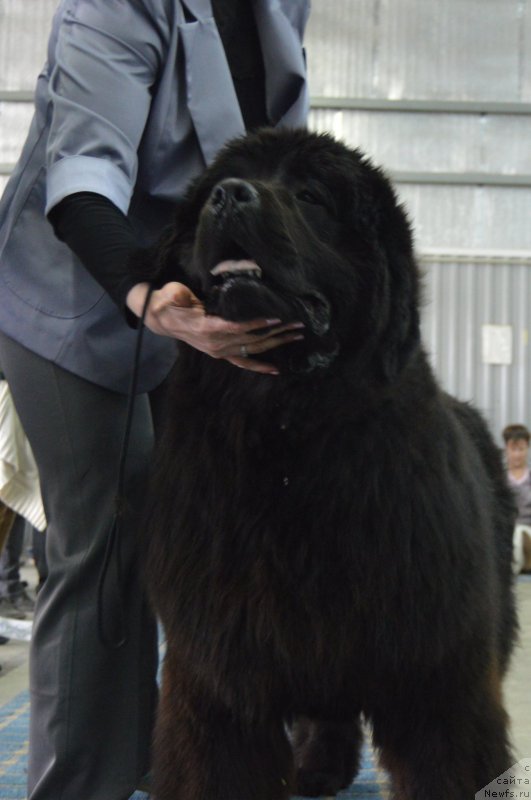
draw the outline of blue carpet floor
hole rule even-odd
[[[0,707],[0,800],[26,800],[26,777],[28,742],[28,729],[29,701],[27,692],[23,692],[10,702]],[[343,800],[385,800],[389,797],[385,775],[375,765],[374,758],[370,748],[365,746],[361,771],[353,786],[338,796]],[[148,795],[137,791],[130,800],[148,800]]]

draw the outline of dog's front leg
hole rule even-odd
[[[169,653],[165,661],[161,695],[155,735],[153,768],[154,782],[154,798],[158,800],[288,800],[294,788],[294,774],[292,751],[286,736],[282,719],[254,725],[243,724],[227,707],[223,707],[205,693],[192,690],[190,683],[179,669],[178,660]]]
[[[341,790],[349,787],[358,772],[363,736],[359,717],[349,722],[314,720],[304,717],[297,717],[292,725],[290,736],[292,743],[297,773],[297,794],[307,797],[334,796]]]
[[[430,680],[422,679],[420,671],[408,689],[404,687],[392,698],[388,698],[388,710],[373,717],[374,741],[380,751],[383,765],[390,773],[394,789],[393,800],[466,800],[507,770],[517,760],[511,753],[507,732],[507,716],[502,706],[498,670],[486,666],[482,675],[477,673],[472,678],[447,662],[444,668],[434,672]],[[465,652],[462,656],[464,664],[470,657]]]

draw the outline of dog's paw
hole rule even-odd
[[[315,772],[310,772],[302,769],[298,771],[296,778],[296,795],[304,797],[309,797],[334,796],[340,791],[350,786],[353,776],[348,776],[319,771]]]
[[[327,722],[312,720],[299,716],[292,725],[290,733],[296,771],[296,791],[299,796],[309,797],[332,796],[349,787],[358,772],[360,759],[360,751],[362,738],[359,720],[347,723]]]

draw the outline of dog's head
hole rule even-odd
[[[267,352],[267,360],[278,365],[283,372],[310,373],[326,371],[345,361],[375,366],[389,380],[402,368],[418,343],[417,278],[409,226],[385,175],[361,155],[328,136],[299,131],[264,130],[234,141],[223,149],[211,167],[193,184],[178,211],[176,222],[160,251],[166,280],[178,266],[186,273],[186,281],[203,300],[208,312],[236,322],[266,317],[305,322],[305,339]]]

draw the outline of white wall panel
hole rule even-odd
[[[0,90],[32,90],[35,84],[35,80],[46,59],[46,44],[52,16],[59,0],[0,0]]]
[[[529,52],[528,0],[371,0],[313,0],[307,43],[312,93],[316,95],[439,99],[524,100],[524,83],[529,93],[529,66],[523,55]]]
[[[518,0],[422,0],[382,0],[379,83],[390,97],[444,98],[489,100],[504,96],[505,100],[518,99],[517,67],[520,44],[519,37]]]
[[[511,175],[521,173],[531,175],[531,122],[528,116],[502,114],[498,116],[472,113],[440,113],[385,111],[357,111],[342,109],[314,109],[311,113],[310,124],[313,129],[331,132],[353,146],[359,147],[385,168],[393,170],[412,170],[436,172],[495,172]]]
[[[475,259],[471,256],[468,261],[460,259],[458,263],[448,259],[438,261],[435,257],[421,259],[425,285],[422,318],[423,341],[435,370],[445,388],[462,399],[472,401],[484,412],[497,438],[504,426],[512,422],[522,422],[530,424],[531,358],[529,335],[531,328],[531,258],[489,260],[488,256]],[[512,326],[513,342],[512,362],[508,365],[482,363],[482,328],[484,324]]]
[[[524,102],[531,102],[531,4],[530,0],[521,0],[519,7],[519,11],[522,28],[522,47],[520,48],[519,71],[519,81],[521,97]]]
[[[0,102],[0,163],[15,163],[18,157],[21,148],[26,137],[28,128],[33,114],[33,108],[31,104],[27,103],[12,103]]]
[[[468,249],[472,248],[514,251],[531,250],[531,188],[520,187],[516,188],[484,186],[461,186],[400,184],[395,188],[404,203],[414,227],[417,244],[420,249],[431,247]]]
[[[372,0],[312,0],[312,10],[307,30],[306,43],[311,91],[313,95],[334,96],[370,96],[374,95],[375,64],[379,23],[380,1]]]

